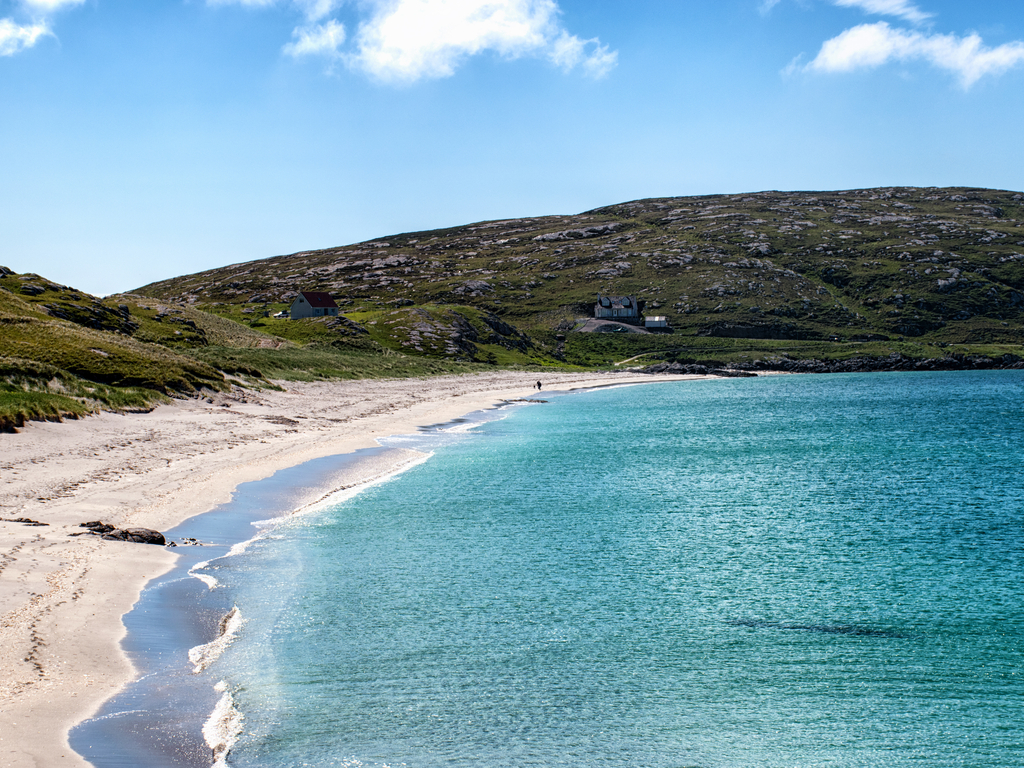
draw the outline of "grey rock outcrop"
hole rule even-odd
[[[143,528],[131,528],[127,529],[117,529],[103,535],[102,538],[108,540],[114,540],[163,546],[167,543],[165,537],[159,532],[151,529]]]
[[[656,374],[663,373],[671,374],[740,375],[757,371],[779,371],[791,373],[845,373],[899,371],[949,371],[1005,369],[1024,369],[1024,360],[1014,355],[1006,354],[999,358],[971,355],[953,354],[938,358],[917,359],[894,353],[886,357],[862,356],[843,360],[791,359],[773,359],[733,364],[726,368],[718,367],[714,364],[671,362],[658,363],[642,369],[642,373]]]
[[[163,546],[167,545],[166,539],[162,533],[148,528],[137,528],[119,529],[112,525],[97,521],[82,523],[79,527],[88,529],[80,533],[70,534],[75,536],[91,534],[98,535],[107,540],[158,545]]]
[[[590,226],[578,229],[573,229],[538,235],[532,239],[538,242],[554,242],[584,239],[603,236],[614,233],[624,228],[627,224],[620,222],[613,222],[605,224]]]

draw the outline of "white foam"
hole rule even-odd
[[[242,733],[243,725],[243,717],[240,711],[235,708],[232,694],[227,688],[227,682],[222,680],[215,686],[215,690],[223,694],[210,716],[204,725],[202,730],[205,741],[212,751],[215,761],[212,768],[228,768],[227,757],[230,751]]]
[[[228,552],[222,557],[231,557],[243,553],[248,548],[250,544],[258,538],[258,535],[250,539],[242,542],[237,543],[230,548]]]
[[[293,517],[319,511],[328,506],[350,499],[369,487],[386,481],[417,465],[421,464],[433,456],[433,452],[427,453],[412,450],[416,457],[398,465],[387,471],[361,482],[335,489],[325,495],[316,501],[294,510],[291,514],[280,517],[251,522],[258,532],[250,539],[234,544],[228,552],[215,560],[236,556],[245,552],[249,546],[259,539],[268,538],[272,529]],[[211,591],[221,585],[213,575],[199,572],[203,569],[209,567],[212,561],[208,560],[197,563],[190,568],[188,575],[201,580]]]
[[[145,713],[149,712],[149,710],[141,709],[133,709],[131,710],[126,710],[98,716],[90,719],[88,722],[92,723],[131,715]]]
[[[573,394],[583,394],[596,391],[607,391],[624,388],[640,386],[644,386],[649,383],[653,383],[657,381],[655,378],[650,382],[627,382],[597,385],[596,386],[572,387],[563,392]]]
[[[210,561],[202,561],[192,566],[188,571],[188,575],[198,579],[207,585],[208,589],[212,590],[219,586],[218,580],[213,576],[198,572],[210,565]]]
[[[417,456],[382,473],[361,482],[339,488],[332,491],[319,499],[296,510],[293,515],[303,515],[320,511],[325,508],[353,498],[363,491],[373,486],[378,485],[391,479],[414,467],[424,463],[434,456],[433,452],[424,453],[416,451]],[[282,522],[282,518],[266,522]]]
[[[442,432],[453,434],[465,433],[480,426],[484,422],[468,422],[457,424],[444,430]]]
[[[190,661],[193,665],[193,673],[197,674],[202,672],[221,656],[224,651],[236,637],[243,623],[243,619],[239,610],[236,605],[221,619],[219,636],[209,643],[191,648],[188,654]]]

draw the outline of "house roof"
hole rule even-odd
[[[622,297],[604,296],[599,296],[599,305],[606,308],[632,308],[634,305],[632,298],[627,296]]]
[[[311,307],[318,308],[336,308],[337,306],[330,294],[325,292],[301,292],[301,296],[308,302]]]

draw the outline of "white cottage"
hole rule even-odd
[[[595,309],[595,318],[608,319],[630,323],[639,321],[639,309],[636,297],[630,296],[616,297],[599,295]]]
[[[338,308],[332,297],[327,292],[301,292],[294,300],[290,308],[290,319],[297,319],[314,317],[333,316],[338,316]]]

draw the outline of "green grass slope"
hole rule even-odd
[[[476,308],[528,333],[537,353],[551,355],[556,350],[554,334],[569,332],[578,318],[590,314],[597,293],[638,296],[648,314],[666,315],[677,336],[745,340],[718,344],[731,349],[765,346],[759,342],[888,343],[891,347],[907,341],[925,347],[948,345],[1018,347],[1024,340],[1024,196],[1016,192],[963,188],[889,188],[840,192],[782,192],[643,200],[593,210],[579,215],[487,222],[449,229],[398,235],[355,245],[279,256],[146,285],[138,293],[231,316],[277,311],[287,306],[298,290],[329,290],[350,318],[417,307],[454,306]],[[635,337],[620,342],[633,350],[654,342]],[[409,336],[407,330],[397,328],[394,340]],[[579,363],[601,355],[577,355]],[[422,354],[437,354],[423,344]]]
[[[485,313],[467,309],[471,322],[460,316],[468,336],[457,360],[406,354],[394,336],[378,331],[374,318],[366,327],[343,318],[297,321],[284,321],[242,311],[224,316],[153,297],[125,294],[101,299],[34,274],[18,274],[0,266],[0,430],[16,429],[27,420],[77,417],[99,410],[145,409],[166,398],[227,389],[230,383],[274,388],[269,379],[302,380],[418,376],[479,370],[478,357],[491,364],[497,360],[488,345],[510,345],[495,329],[516,333]],[[526,355],[505,363],[529,362]],[[514,343],[525,346],[519,333]]]
[[[224,377],[211,366],[160,345],[139,341],[130,335],[138,326],[129,313],[109,308],[94,297],[34,275],[19,275],[0,267],[0,429],[14,429],[29,419],[56,419],[81,416],[99,409],[118,410],[147,408],[169,396],[193,394],[204,389],[225,389]]]
[[[574,215],[485,222],[442,230],[401,234],[360,244],[274,257],[157,282],[127,294],[100,299],[41,277],[0,268],[0,422],[83,413],[98,407],[134,407],[155,397],[226,387],[228,375],[262,387],[273,379],[405,376],[477,370],[484,366],[601,366],[658,361],[733,363],[757,368],[773,361],[980,357],[1013,361],[1024,356],[1024,194],[1008,191],[965,188],[887,188],[838,192],[782,192],[641,200]],[[668,316],[671,334],[579,334],[580,320],[592,314],[596,294],[637,295],[645,313]],[[328,291],[342,307],[343,317],[297,320],[274,318],[301,290]]]
[[[49,365],[85,380],[121,387],[139,387],[167,394],[190,393],[203,388],[224,388],[223,377],[209,367],[157,344],[136,340],[129,335],[134,324],[129,314],[112,311],[93,297],[43,280],[36,275],[23,276],[9,273],[0,278],[0,348],[5,356]],[[47,293],[70,293],[79,297],[81,314],[73,315],[56,305],[38,300]],[[33,293],[27,295],[37,301],[30,301],[12,291],[27,284]],[[41,283],[47,285],[43,294],[34,293]],[[87,322],[80,321],[86,315],[90,316]]]

